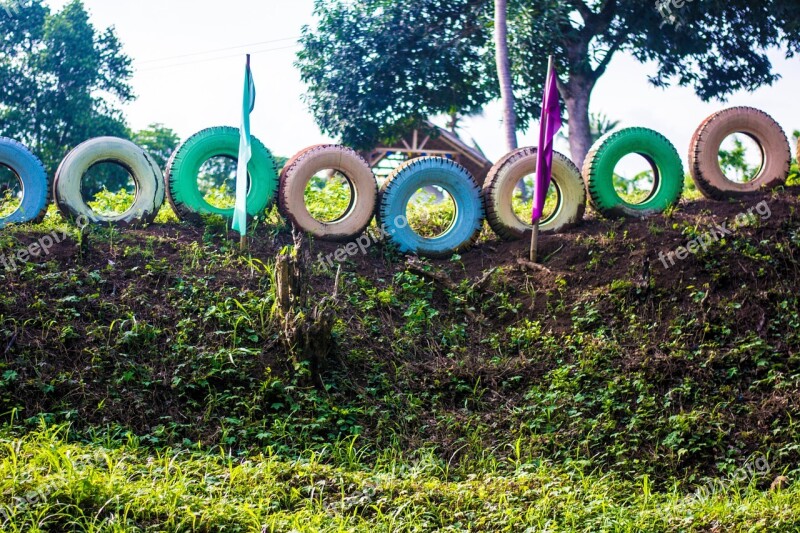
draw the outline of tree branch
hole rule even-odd
[[[596,79],[599,79],[604,73],[614,55],[620,48],[625,41],[627,34],[627,30],[625,30],[620,32],[617,38],[613,43],[598,66],[593,72]]]
[[[591,17],[596,16],[587,5],[581,0],[569,0],[568,3],[578,11],[580,15],[584,22],[584,25],[586,25]]]

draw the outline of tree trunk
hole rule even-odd
[[[584,161],[592,145],[592,139],[589,115],[589,103],[594,84],[593,80],[579,76],[571,76],[567,85],[563,87],[562,94],[567,107],[568,117],[569,142],[572,159],[579,169],[583,166]]]
[[[503,118],[508,152],[518,149],[516,130],[516,120],[515,105],[508,47],[507,12],[507,0],[495,0],[495,32],[496,60],[503,107]]]

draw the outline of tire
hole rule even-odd
[[[643,218],[660,213],[678,202],[682,194],[684,185],[684,173],[681,159],[673,145],[663,136],[657,132],[646,128],[626,128],[604,135],[593,145],[584,163],[583,174],[592,204],[597,211],[607,217],[614,218],[619,216],[637,218]],[[654,173],[654,187],[652,192],[643,202],[636,204],[627,202],[621,198],[615,189],[613,182],[614,169],[619,161],[627,155],[636,153],[642,156],[650,163]]]
[[[468,250],[476,242],[482,227],[485,213],[479,186],[465,168],[450,160],[437,157],[424,157],[411,160],[398,167],[385,182],[380,194],[379,219],[389,240],[395,244],[401,252],[436,258],[448,258],[454,254]],[[455,202],[456,214],[451,226],[444,234],[434,238],[425,238],[416,233],[409,225],[406,217],[407,205],[417,190],[429,186],[437,186],[447,191]]]
[[[279,202],[280,212],[297,228],[321,240],[338,241],[345,241],[362,234],[374,217],[377,201],[378,188],[376,179],[367,162],[352,149],[336,145],[315,145],[300,152],[289,161],[282,172],[280,183]],[[341,217],[333,221],[323,222],[316,219],[309,212],[305,199],[305,191],[310,180],[319,172],[328,169],[337,171],[345,177],[351,187],[351,199],[349,207]]]
[[[299,152],[289,159],[286,162],[282,168],[280,169],[279,176],[283,176],[290,167],[296,162],[298,158],[302,157],[307,151],[317,148],[330,145],[323,143],[310,146]]]
[[[163,174],[154,160],[147,152],[130,141],[112,137],[100,137],[84,142],[71,151],[64,159],[57,170],[54,182],[54,197],[59,210],[66,218],[74,220],[82,218],[89,224],[113,224],[121,226],[146,224],[153,221],[164,201],[165,195]],[[125,213],[113,216],[104,216],[94,212],[86,203],[81,192],[81,180],[92,166],[103,162],[113,163],[123,167],[129,172],[136,186],[136,193],[134,203]]]
[[[231,127],[214,127],[200,131],[185,141],[172,155],[168,163],[166,173],[168,200],[179,219],[200,224],[204,215],[217,215],[231,219],[234,212],[233,208],[222,209],[214,206],[206,201],[198,185],[198,175],[203,164],[215,157],[227,157],[238,161],[240,138],[239,129]],[[250,183],[247,199],[247,212],[249,216],[259,216],[274,202],[279,180],[275,162],[271,152],[255,137],[251,137],[252,153],[248,168]]]
[[[27,147],[16,141],[6,138],[0,138],[0,164],[15,173],[20,182],[23,194],[20,204],[14,212],[0,219],[0,228],[13,224],[41,221],[46,213],[50,190],[50,184],[43,164]]]
[[[717,112],[705,119],[695,133],[690,146],[689,157],[690,172],[697,187],[706,197],[719,200],[733,198],[755,192],[763,188],[771,188],[783,184],[787,179],[791,164],[791,150],[786,136],[780,125],[764,112],[750,107],[734,107]],[[719,151],[722,143],[730,134],[741,133],[749,136],[759,145],[764,157],[764,164],[754,179],[745,183],[734,182],[725,176],[719,164]]]
[[[516,150],[507,155],[492,167],[484,184],[482,192],[486,208],[487,221],[495,233],[503,239],[510,240],[520,239],[530,235],[533,225],[522,221],[513,211],[512,198],[517,185],[522,178],[536,172],[538,148],[529,147]],[[555,151],[553,159],[553,170],[552,179],[558,195],[558,204],[555,211],[540,223],[540,231],[554,233],[569,228],[582,220],[585,211],[586,197],[585,187],[580,172],[570,159]]]

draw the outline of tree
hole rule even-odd
[[[308,86],[305,99],[322,130],[331,135],[339,136],[345,144],[361,149],[373,148],[379,141],[394,139],[431,116],[445,114],[455,116],[480,112],[484,105],[496,97],[496,70],[486,58],[486,52],[490,47],[491,35],[486,29],[491,18],[491,7],[486,0],[418,0],[411,2],[317,0],[315,5],[316,27],[304,27],[297,63],[302,79]]]
[[[135,133],[132,139],[136,144],[148,151],[162,170],[166,168],[169,159],[180,143],[180,138],[176,132],[160,123],[153,123],[146,128]]]
[[[510,0],[508,7],[509,52],[513,77],[518,127],[523,130],[538,119],[549,54],[554,54],[560,76],[559,89],[568,113],[570,147],[574,163],[581,165],[591,145],[589,109],[592,91],[617,53],[624,50],[655,68],[648,80],[661,88],[674,84],[693,87],[700,98],[706,101],[775,82],[777,78],[766,51],[782,46],[788,58],[800,51],[800,3],[777,0],[715,0],[667,5],[638,0]],[[449,103],[472,112],[489,98],[498,96],[498,86],[488,87],[475,60],[493,58],[490,35],[491,1],[457,2],[423,0],[429,19],[411,16],[420,9],[417,2],[318,0],[316,11],[321,24],[305,32],[300,63],[303,79],[311,86],[307,99],[324,130],[349,140],[348,132],[381,123],[364,116],[375,111],[399,124],[405,119],[445,112],[442,107],[421,105],[415,88],[427,86],[430,91],[442,90],[428,81],[441,71],[470,73],[459,78],[461,95]],[[397,57],[411,50],[417,37],[428,43],[450,43],[465,56],[469,69],[459,63],[459,55],[442,54],[440,58],[406,63],[395,72]],[[370,72],[366,75],[352,75],[362,59]],[[445,37],[442,22],[456,20]],[[374,83],[386,79],[395,80],[387,86]],[[341,103],[335,98],[341,90],[346,96]],[[359,105],[361,94],[372,100]],[[363,25],[362,31],[352,30],[351,25]],[[673,24],[664,17],[676,17]],[[321,65],[309,70],[308,64]]]
[[[134,98],[129,82],[131,75],[131,61],[125,54],[113,28],[99,31],[94,28],[81,1],[73,0],[57,13],[51,13],[41,0],[28,0],[18,4],[17,15],[10,17],[0,10],[0,80],[4,89],[0,95],[0,135],[11,137],[26,144],[41,157],[49,174],[54,174],[57,166],[71,148],[92,137],[109,135],[127,138],[129,134],[119,105]]]
[[[756,173],[757,168],[751,167],[746,161],[747,152],[743,142],[737,134],[733,138],[733,147],[729,150],[720,149],[719,154],[719,160],[721,168],[726,175],[734,175],[738,181],[745,182],[752,180]]]
[[[790,175],[787,182],[791,184],[797,184],[798,181],[800,181],[800,130],[795,130],[793,133],[794,141],[797,146],[797,159],[791,167]]]
[[[711,0],[703,2],[681,3],[683,7],[631,0],[584,1],[580,0],[517,0],[513,26],[509,32],[518,39],[510,46],[517,54],[514,61],[518,75],[517,85],[522,105],[518,108],[523,124],[538,117],[537,107],[546,68],[545,50],[555,50],[562,76],[559,86],[569,117],[571,153],[576,163],[581,164],[591,144],[589,121],[589,103],[593,89],[617,52],[626,50],[641,62],[653,62],[656,71],[648,77],[655,86],[664,87],[674,84],[693,87],[700,98],[705,101],[726,96],[740,89],[753,90],[778,79],[766,54],[767,49],[785,45],[787,58],[800,51],[800,4],[773,0]],[[675,17],[675,23],[668,25],[666,17]]]
[[[508,9],[507,0],[495,0],[495,39],[496,59],[500,90],[503,106],[503,114],[507,148],[510,153],[518,148],[518,142],[516,128],[516,118],[514,94],[508,47],[507,13]]]

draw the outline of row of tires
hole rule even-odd
[[[315,145],[296,154],[279,173],[271,152],[255,137],[249,166],[248,215],[257,216],[278,199],[279,210],[297,228],[323,240],[344,241],[360,235],[376,216],[384,234],[402,251],[439,258],[467,249],[476,240],[485,219],[502,239],[522,239],[532,228],[514,213],[512,198],[520,180],[536,172],[537,148],[522,148],[507,155],[491,169],[482,189],[466,169],[449,159],[426,157],[411,160],[397,168],[380,189],[369,165],[352,149],[335,145]],[[53,195],[60,212],[74,221],[80,217],[92,223],[128,225],[152,222],[166,198],[180,219],[192,221],[213,214],[230,217],[233,210],[217,208],[206,201],[197,181],[202,164],[215,157],[238,157],[239,131],[228,127],[206,129],[188,139],[172,155],[164,175],[149,153],[127,140],[107,137],[92,139],[76,147],[64,158],[53,179]],[[626,128],[603,136],[590,150],[581,173],[565,155],[555,153],[552,178],[558,198],[553,212],[541,224],[542,232],[555,232],[576,224],[584,216],[587,194],[596,210],[607,216],[641,217],[661,212],[679,200],[684,184],[683,164],[673,145],[658,132],[642,128]],[[753,108],[732,108],[713,114],[702,123],[692,139],[689,158],[690,170],[699,190],[712,199],[726,199],[782,184],[788,176],[791,160],[789,144],[780,126],[766,114]],[[23,197],[17,211],[0,220],[0,225],[39,220],[44,214],[50,194],[50,182],[41,163],[26,147],[10,139],[0,139],[0,163],[14,171],[22,182]],[[81,193],[81,181],[92,165],[110,161],[127,169],[137,186],[133,204],[125,213],[109,217],[93,212]],[[448,231],[434,238],[425,238],[414,231],[405,218],[413,194],[425,187],[438,187],[449,193],[457,209]],[[310,180],[322,170],[337,171],[346,178],[351,190],[349,207],[339,219],[323,222],[313,218],[305,203],[305,190]],[[738,183],[725,178],[717,158],[723,139],[736,132],[750,136],[761,147],[764,162],[757,176],[747,183]],[[632,205],[619,196],[613,184],[614,167],[628,154],[640,154],[651,164],[655,180],[653,190],[644,201]]]

